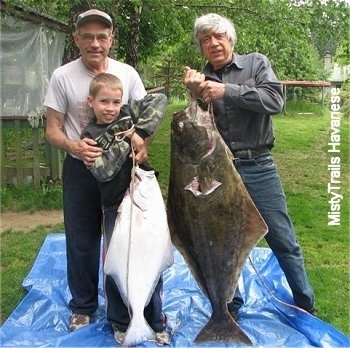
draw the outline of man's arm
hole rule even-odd
[[[205,76],[197,71],[188,67],[185,76],[184,83],[188,89],[192,98],[201,98],[207,103],[216,100],[224,100],[225,103],[235,105],[243,109],[269,114],[277,114],[282,110],[283,104],[283,93],[281,84],[276,77],[267,58],[260,54],[255,56],[253,63],[255,72],[251,78],[239,84],[228,82],[224,83],[211,80],[205,80]]]
[[[164,118],[167,105],[167,98],[165,94],[159,93],[154,93],[146,95],[146,97],[140,100],[131,102],[130,107],[137,120],[135,124],[135,132],[140,135],[144,139],[153,135],[154,135],[157,129]]]
[[[251,78],[239,84],[227,83],[224,95],[224,99],[225,103],[231,103],[243,109],[244,109],[271,115],[279,113],[282,109],[283,105],[283,94],[282,85],[276,76],[267,57],[261,54],[256,54],[253,56],[252,65],[253,73]]]
[[[48,107],[46,114],[46,138],[48,142],[52,145],[73,155],[79,158],[83,161],[85,165],[90,166],[102,153],[102,148],[96,147],[96,143],[93,139],[85,138],[79,141],[75,141],[71,140],[65,135],[63,131],[64,119],[64,114],[61,113],[53,109]]]

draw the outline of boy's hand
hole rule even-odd
[[[135,133],[135,129],[134,128],[130,129],[132,130],[124,131],[124,135],[130,139],[132,139],[132,138]]]

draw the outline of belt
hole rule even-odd
[[[267,147],[263,147],[265,148],[253,149],[241,150],[233,151],[234,158],[243,159],[254,159],[260,157],[261,155],[269,153],[270,149]]]

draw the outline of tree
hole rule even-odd
[[[189,65],[200,70],[204,62],[194,45],[193,36],[193,24],[196,17],[207,12],[216,12],[232,19],[235,24],[238,36],[238,41],[235,49],[239,53],[258,51],[267,55],[271,61],[276,72],[281,79],[319,79],[323,77],[323,57],[326,49],[334,54],[337,46],[344,45],[348,38],[348,25],[349,5],[343,0],[81,0],[62,0],[58,2],[49,2],[45,0],[23,0],[19,3],[26,3],[41,11],[68,23],[72,30],[77,13],[88,8],[98,8],[110,14],[113,19],[115,27],[115,43],[111,55],[138,68],[146,64],[151,67],[165,59],[176,62],[180,66]],[[65,61],[73,59],[78,55],[71,42],[68,48]]]
[[[338,42],[344,41],[348,41],[349,16],[350,12],[349,4],[344,0],[328,0],[324,1],[316,0],[306,0],[302,1],[293,1],[293,3],[301,3],[300,5],[303,10],[309,14],[309,23],[308,27],[310,41],[317,49],[320,56],[322,58],[327,50],[334,56]]]

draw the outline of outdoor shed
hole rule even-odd
[[[30,7],[13,5],[10,1],[1,0],[1,19],[0,54],[1,72],[0,89],[1,93],[0,106],[1,128],[1,183],[14,183],[33,182],[38,185],[42,176],[58,179],[60,175],[58,156],[58,151],[46,144],[44,138],[44,116],[43,102],[52,72],[56,68],[61,65],[63,56],[67,25],[51,17],[38,13]]]

